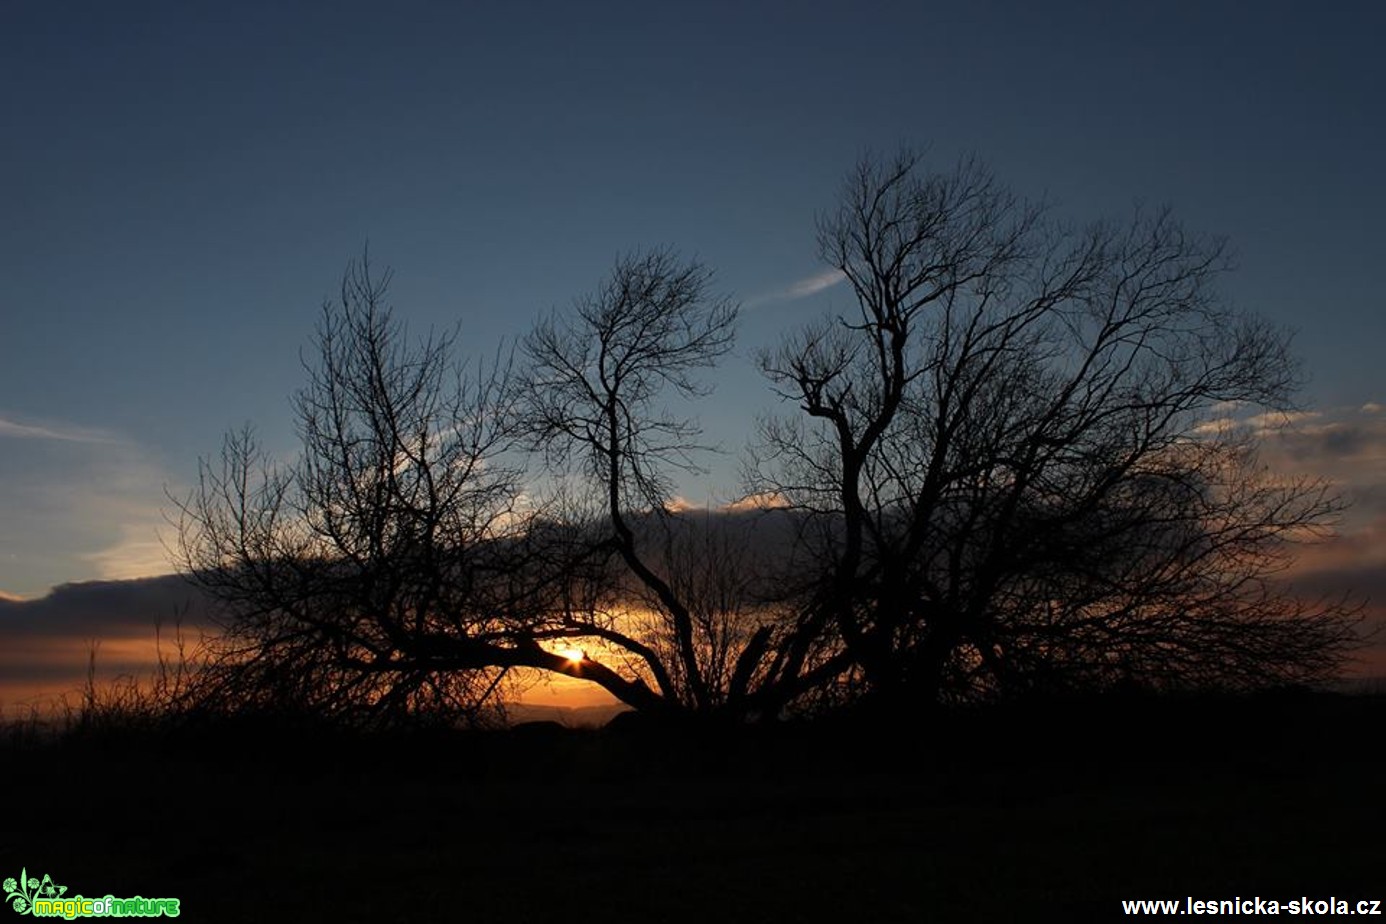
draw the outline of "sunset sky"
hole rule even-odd
[[[678,487],[692,503],[716,503],[738,491],[736,453],[772,399],[748,357],[797,323],[849,304],[815,256],[814,214],[832,203],[841,175],[866,148],[924,145],[941,166],[975,150],[1010,184],[1079,222],[1166,202],[1194,230],[1229,236],[1239,269],[1225,281],[1230,300],[1292,329],[1308,377],[1298,429],[1267,444],[1271,465],[1333,478],[1355,504],[1337,543],[1307,556],[1299,569],[1309,587],[1386,593],[1386,378],[1379,355],[1386,338],[1386,298],[1378,275],[1386,246],[1386,119],[1382,118],[1386,8],[1375,4],[483,3],[321,4],[54,3],[13,0],[0,10],[0,598],[42,599],[56,584],[164,575],[167,493],[184,493],[229,426],[255,422],[272,450],[289,457],[295,448],[289,402],[320,305],[368,240],[373,260],[396,270],[392,302],[415,331],[459,325],[464,349],[480,356],[599,282],[620,252],[664,243],[706,262],[745,308],[737,352],[717,374],[718,391],[702,419],[729,454]],[[40,635],[38,610],[10,601],[0,615]]]

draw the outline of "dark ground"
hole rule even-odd
[[[1281,695],[1253,699],[1036,704],[882,728],[858,722],[748,734],[524,728],[502,733],[358,735],[251,727],[75,736],[57,743],[0,747],[0,878],[49,874],[73,894],[180,898],[187,921],[926,921],[1118,920],[1121,898],[1386,898],[1386,780],[1380,755],[1386,721],[1384,698]]]

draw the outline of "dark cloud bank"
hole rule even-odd
[[[0,599],[0,697],[13,700],[19,691],[43,688],[50,693],[79,686],[85,675],[89,653],[97,642],[98,666],[106,677],[118,673],[142,675],[151,670],[156,629],[168,645],[178,630],[191,645],[215,630],[212,602],[179,574],[148,578],[70,583],[55,587],[44,597],[31,600]],[[1360,676],[1386,676],[1386,571],[1348,554],[1352,539],[1344,536],[1345,548],[1320,558],[1311,569],[1295,570],[1288,589],[1308,597],[1348,595],[1364,603],[1364,630],[1376,633],[1349,674]],[[791,543],[794,516],[778,511],[759,520],[757,552],[775,559],[770,548],[786,549]],[[727,529],[736,532],[748,523],[747,513],[696,513],[691,518],[713,533]]]

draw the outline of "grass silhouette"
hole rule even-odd
[[[8,736],[0,772],[0,790],[8,794],[1,827],[11,863],[49,872],[79,894],[178,896],[190,920],[540,920],[566,914],[616,921],[1004,920],[1049,913],[1075,920],[1115,918],[1121,897],[1376,897],[1381,885],[1383,801],[1376,744],[1386,699],[1297,692],[1251,697],[1135,697],[1039,702],[950,712],[911,725],[855,719],[743,731],[635,726],[587,731],[552,727],[494,731],[356,731],[287,715],[150,723],[141,716],[121,729],[111,713],[41,742]]]

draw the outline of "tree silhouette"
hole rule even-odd
[[[562,599],[572,599],[570,535],[523,505],[523,469],[507,459],[519,432],[513,410],[517,382],[508,360],[470,371],[453,363],[453,337],[431,335],[413,344],[384,301],[390,274],[375,279],[365,259],[348,267],[339,303],[324,306],[313,360],[304,362],[309,381],[294,401],[302,450],[294,463],[276,465],[266,457],[249,428],[227,436],[219,461],[203,463],[198,489],[179,503],[178,562],[183,573],[222,606],[224,633],[194,695],[216,708],[304,709],[357,721],[390,721],[423,713],[443,719],[474,718],[499,703],[513,667],[529,667],[589,678],[638,706],[657,701],[646,690],[597,664],[579,663],[540,646],[541,640],[578,634],[564,625]]]
[[[590,539],[578,550],[584,561],[603,563],[602,579],[585,610],[568,609],[566,628],[602,640],[632,673],[658,693],[662,711],[744,718],[761,710],[764,699],[792,700],[841,667],[806,660],[793,671],[767,669],[767,659],[793,629],[786,613],[760,585],[768,565],[754,552],[753,522],[673,512],[669,469],[694,470],[699,431],[694,421],[669,415],[656,403],[665,397],[698,398],[710,391],[694,374],[711,367],[731,348],[736,307],[707,293],[712,273],[696,262],[683,263],[665,248],[623,257],[598,292],[577,302],[574,312],[545,319],[523,343],[527,364],[524,417],[532,446],[543,455],[550,471],[563,475],[583,474],[591,504],[574,525]]]
[[[800,603],[812,628],[797,641],[831,632],[849,652],[862,685],[887,701],[910,705],[1039,688],[1099,687],[1119,682],[1166,686],[1243,686],[1322,678],[1354,643],[1350,608],[1332,602],[1309,605],[1277,591],[1272,580],[1295,540],[1320,535],[1340,505],[1321,482],[1278,480],[1260,468],[1248,433],[1212,423],[1226,408],[1287,408],[1297,376],[1282,336],[1266,324],[1228,309],[1213,286],[1226,265],[1223,243],[1190,235],[1164,211],[1074,230],[1048,220],[1044,210],[1021,201],[973,159],[946,173],[929,173],[917,153],[865,158],[847,179],[838,208],[819,221],[820,255],[847,276],[857,313],[809,326],[760,358],[763,371],[801,414],[765,422],[752,489],[776,494],[824,526],[812,533],[814,568]]]
[[[1296,542],[1324,534],[1341,504],[1321,481],[1279,479],[1257,462],[1255,435],[1226,417],[1290,407],[1298,373],[1280,332],[1227,306],[1215,286],[1227,266],[1223,243],[1187,233],[1165,210],[1074,230],[1016,196],[973,159],[938,174],[907,151],[892,159],[864,157],[819,227],[820,256],[849,282],[857,309],[803,328],[760,356],[761,370],[798,413],[765,420],[748,465],[747,492],[775,500],[758,515],[674,510],[671,473],[694,468],[700,437],[696,423],[663,410],[665,400],[706,396],[703,378],[731,348],[737,306],[711,294],[711,271],[664,248],[626,255],[594,292],[540,322],[510,358],[471,368],[455,364],[450,334],[413,341],[383,302],[390,276],[374,278],[365,259],[348,267],[339,302],[325,307],[296,413],[303,450],[290,464],[269,461],[248,429],[232,435],[180,507],[179,567],[224,607],[226,632],[196,694],[213,707],[305,708],[362,722],[428,716],[475,719],[517,693],[518,667],[588,679],[643,712],[749,720],[869,698],[895,708],[1049,691],[1119,686],[1237,688],[1326,678],[1355,643],[1353,609],[1339,601],[1304,602],[1275,583]]]

